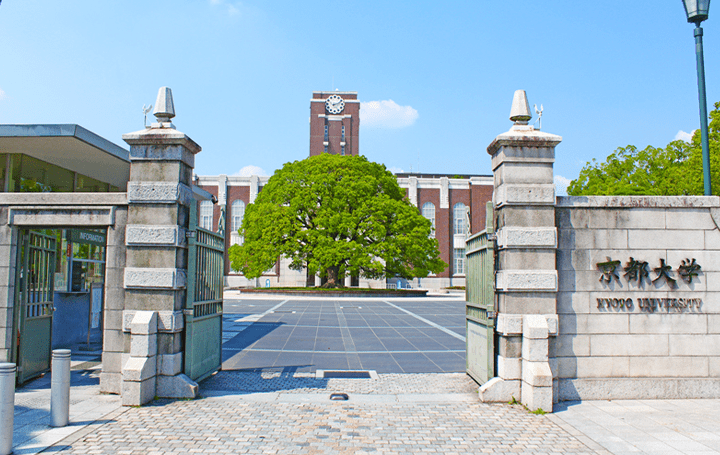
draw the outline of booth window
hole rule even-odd
[[[119,192],[120,188],[47,162],[40,160],[29,155],[28,154],[0,154],[0,191],[7,192]]]
[[[59,237],[55,281],[55,290],[69,292],[89,292],[93,283],[103,283],[105,270],[105,254],[106,234],[104,230],[81,229],[68,229],[57,232]]]

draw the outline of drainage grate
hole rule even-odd
[[[340,370],[336,371],[328,370],[318,370],[318,373],[322,372],[320,378],[326,379],[339,378],[350,378],[365,379],[369,379],[373,377],[370,371],[358,371]]]

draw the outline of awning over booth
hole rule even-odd
[[[37,124],[9,125],[0,125],[0,153],[12,153],[28,155],[63,168],[124,189],[129,178],[130,163],[128,151],[121,147],[76,124]]]

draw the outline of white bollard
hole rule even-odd
[[[51,383],[51,427],[63,427],[67,425],[69,421],[70,376],[71,364],[71,351],[67,349],[52,350]]]
[[[16,365],[12,363],[3,363],[0,363],[0,455],[8,455],[12,453],[13,430],[14,422],[14,402]]]

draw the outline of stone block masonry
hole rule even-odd
[[[703,398],[720,396],[720,372],[714,366],[720,362],[719,338],[720,290],[714,283],[716,274],[720,278],[720,253],[718,249],[718,222],[720,218],[720,198],[716,197],[559,197],[556,206],[556,218],[559,236],[558,265],[558,311],[560,319],[560,331],[552,349],[558,361],[558,400],[641,398]]]
[[[188,227],[190,204],[196,203],[190,187],[194,157],[202,149],[184,133],[176,131],[170,120],[175,115],[170,89],[161,88],[156,108],[157,123],[142,131],[123,135],[123,139],[130,145],[131,172],[128,187],[128,218],[125,233],[126,262],[123,272],[124,303],[121,329],[124,336],[114,338],[106,347],[114,353],[119,353],[122,366],[122,392],[124,405],[140,405],[148,402],[156,396],[169,397],[195,397],[198,385],[182,374],[183,351],[182,336],[183,331],[182,314],[186,301],[188,257],[187,243],[184,237]]]
[[[720,196],[625,196],[555,197],[553,190],[554,147],[560,142],[560,137],[535,130],[526,123],[530,117],[523,91],[518,91],[513,107],[514,126],[491,143],[487,152],[492,156],[497,244],[495,285],[497,316],[496,377],[480,388],[480,397],[486,401],[505,401],[518,396],[527,407],[549,410],[552,402],[583,399],[720,398]]]

